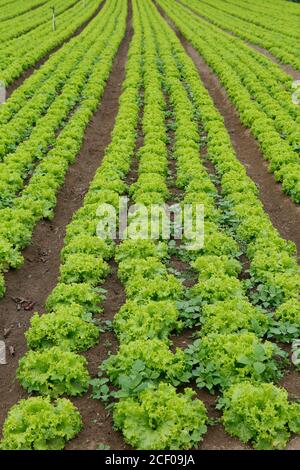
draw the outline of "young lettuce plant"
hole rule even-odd
[[[206,410],[204,404],[199,400],[193,400],[195,393],[189,388],[185,389],[183,393],[176,393],[176,389],[169,384],[164,383],[160,383],[156,389],[150,388],[141,392],[137,397],[121,399],[114,407],[113,419],[115,427],[123,432],[126,441],[135,448],[139,450],[158,450],[162,449],[169,450],[187,450],[196,446],[201,440],[207,429],[206,425],[207,419]]]
[[[237,437],[244,443],[252,443],[255,449],[264,450],[284,449],[289,438],[292,432],[300,433],[300,404],[296,403],[290,403],[288,400],[288,394],[286,390],[269,383],[254,384],[246,382],[232,385],[229,389],[225,391],[224,395],[219,401],[218,407],[224,410],[222,420],[226,431],[230,434]]]
[[[283,365],[277,359],[286,360],[286,354],[277,346],[273,343],[267,341],[263,342],[253,333],[247,332],[240,333],[222,334],[212,333],[195,341],[193,345],[186,349],[186,359],[196,380],[197,385],[201,388],[206,387],[210,392],[217,388],[224,389],[228,388],[233,383],[250,380],[254,383],[256,382],[273,381],[278,380],[282,375],[281,369]]]

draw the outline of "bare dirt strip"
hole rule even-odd
[[[273,55],[266,49],[254,44],[247,40],[244,40],[232,31],[225,28],[220,28],[220,26],[216,26],[222,31],[226,33],[243,41],[246,45],[259,52],[268,58],[273,62],[277,64],[282,70],[296,80],[300,80],[300,71],[296,70],[290,65],[284,64],[277,58]],[[214,24],[212,20],[188,7],[184,4],[177,0],[180,5],[188,10],[192,13],[208,23]]]
[[[24,251],[25,263],[21,269],[8,272],[6,276],[7,292],[5,298],[0,301],[0,339],[5,339],[8,352],[8,364],[0,367],[0,429],[10,407],[27,394],[15,379],[18,360],[26,353],[26,346],[24,334],[29,325],[29,320],[35,310],[43,313],[46,299],[57,282],[60,263],[60,252],[62,248],[65,234],[65,229],[75,211],[82,206],[83,198],[95,173],[101,162],[105,149],[110,141],[110,135],[113,129],[119,105],[119,99],[125,74],[125,68],[129,44],[132,34],[131,9],[127,21],[127,31],[116,56],[110,76],[107,83],[101,104],[92,119],[87,129],[84,142],[75,163],[70,167],[63,186],[58,195],[54,218],[51,222],[43,221],[38,224],[34,232],[31,246]],[[85,427],[83,432],[70,448],[95,448],[94,440],[99,432],[100,425],[97,421],[99,414],[103,424],[103,436],[111,434],[112,438],[111,447],[120,448],[124,445],[119,435],[113,432],[105,410],[101,404],[87,397],[80,399],[76,402],[83,416]],[[114,304],[117,300],[120,290],[112,274],[106,287],[110,289],[111,295],[107,301],[109,307],[113,312],[117,310]],[[101,349],[105,343],[105,338],[102,334],[101,345],[96,349],[86,354],[94,373],[101,360]]]
[[[79,35],[93,19],[97,16],[104,6],[106,0],[104,0],[98,7],[97,9],[88,20],[87,20],[67,39],[64,43],[57,46],[52,50],[48,53],[33,66],[29,68],[17,79],[13,83],[7,87],[6,92],[6,98],[8,99],[11,95],[18,87],[22,85],[24,81],[44,64],[49,58],[52,55],[60,49],[65,44],[75,37]]]

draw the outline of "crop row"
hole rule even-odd
[[[259,199],[259,191],[248,176],[242,164],[238,161],[222,118],[215,108],[207,91],[199,80],[199,76],[196,70],[189,68],[189,85],[195,104],[204,123],[204,129],[207,134],[207,146],[208,158],[212,160],[221,178],[222,193],[227,205],[227,212],[233,211],[232,223],[238,240],[247,249],[246,253],[251,262],[250,267],[250,272],[253,282],[260,286],[264,285],[267,304],[276,307],[291,298],[296,298],[299,285],[299,277],[296,256],[296,249],[293,243],[284,241],[272,225]],[[170,38],[181,53],[181,57],[185,59],[186,63],[191,63],[168,28]],[[286,272],[287,284],[283,282],[284,276],[279,274]],[[272,298],[273,289],[277,294]],[[270,291],[269,297],[266,291]]]
[[[47,300],[47,314],[34,316],[26,336],[29,351],[20,361],[17,375],[20,382],[29,392],[41,395],[21,401],[11,409],[5,423],[2,449],[29,449],[60,448],[80,430],[81,418],[69,400],[59,399],[54,404],[49,400],[63,395],[76,396],[87,391],[89,380],[86,361],[78,353],[95,345],[100,334],[92,315],[99,313],[104,294],[100,288],[109,273],[108,260],[113,257],[118,265],[118,276],[125,288],[126,300],[114,319],[113,327],[120,344],[119,350],[101,364],[99,378],[92,381],[104,402],[113,399],[114,426],[122,431],[127,442],[139,449],[187,449],[197,445],[206,431],[207,413],[204,405],[189,387],[179,394],[175,387],[191,382],[212,392],[221,392],[218,407],[223,410],[222,422],[228,432],[260,449],[284,447],[291,433],[300,431],[299,404],[288,402],[287,391],[272,384],[281,377],[287,354],[267,339],[274,338],[289,342],[300,334],[299,276],[295,245],[282,239],[271,223],[260,202],[257,189],[238,160],[223,121],[201,81],[195,67],[172,30],[168,27],[150,0],[132,0],[134,35],[130,48],[125,83],[111,143],[84,200],[84,205],[74,216],[67,230],[61,262],[59,282]],[[166,243],[161,233],[159,240],[146,239],[149,227],[140,218],[143,204],[149,207],[172,202],[169,180],[169,161],[173,157],[176,162],[176,183],[181,205],[204,205],[205,244],[202,248],[187,250],[190,241],[185,236],[176,255],[183,257],[197,274],[198,282],[191,288],[186,288],[176,275],[170,274],[168,264],[174,246]],[[98,230],[107,214],[101,210],[101,204],[109,204],[118,210],[121,195],[127,194],[136,205],[130,214],[126,240],[117,245]],[[172,348],[170,334],[195,325],[199,328],[196,341],[185,350]],[[142,122],[143,144],[136,153],[136,141],[142,88],[144,101]],[[128,188],[125,183],[135,152],[138,159],[137,180]],[[219,191],[200,157],[204,152],[215,168]],[[250,279],[243,281],[241,253],[248,258]]]
[[[211,2],[210,0],[203,2],[182,0],[181,3],[187,6],[197,13],[204,17],[217,26],[232,32],[239,37],[252,43],[263,47],[268,50],[283,63],[290,64],[298,70],[300,70],[299,52],[299,47],[296,45],[299,40],[298,25],[297,20],[290,15],[283,17],[282,12],[275,17],[269,19],[270,15],[270,7],[268,11],[267,21],[265,16],[260,13],[258,15],[263,24],[256,24],[251,21],[251,15],[249,10],[241,8],[241,6],[227,5],[222,2]],[[280,22],[280,24],[276,25],[276,20]],[[289,27],[285,27],[288,23]]]
[[[248,8],[234,4],[223,4],[216,2],[215,7],[226,13],[230,13],[235,18],[244,20],[251,24],[259,26],[274,33],[279,33],[294,38],[299,38],[299,34],[297,24],[297,18],[285,11],[281,12],[280,15],[277,11],[274,15],[273,10],[267,9],[263,4],[258,11],[251,8],[250,4]],[[210,0],[206,0],[207,4],[211,5]],[[287,27],[287,20],[289,22],[290,28]]]
[[[299,119],[299,112],[296,105],[294,107],[298,117],[286,123],[287,115],[283,108],[279,106],[279,97],[273,99],[269,94],[268,88],[256,78],[254,73],[249,71],[249,66],[242,64],[241,57],[235,58],[240,47],[244,50],[244,54],[257,54],[244,45],[239,45],[236,38],[230,38],[219,30],[215,33],[213,26],[206,28],[192,13],[188,13],[185,8],[175,5],[167,0],[159,0],[158,2],[164,9],[182,33],[193,45],[217,74],[220,80],[238,111],[242,122],[249,127],[259,143],[265,158],[270,161],[269,170],[275,174],[275,180],[282,182],[282,190],[291,197],[295,203],[299,203],[300,197],[299,185],[300,179],[299,148],[299,132],[296,127]],[[257,63],[257,74],[261,68]],[[248,59],[250,65],[252,60],[249,55]],[[251,98],[257,93],[255,101]],[[270,66],[277,67],[269,61]],[[283,95],[287,96],[282,88]],[[281,133],[284,127],[285,133]]]
[[[232,37],[212,26],[206,26],[211,32],[211,39],[215,38],[216,33],[222,39],[220,51],[226,58],[226,63],[237,71],[241,81],[249,92],[251,96],[255,96],[256,101],[268,117],[274,120],[274,125],[279,134],[285,138],[295,152],[299,151],[300,137],[298,126],[300,115],[299,107],[294,105],[291,99],[292,81],[291,77],[282,71],[278,66],[262,55],[243,44],[240,40]],[[197,20],[194,16],[194,26],[197,27]]]
[[[230,0],[230,3],[234,5],[242,5],[251,11],[258,12],[262,12],[264,15],[269,14],[270,17],[278,18],[283,13],[289,17],[296,18],[294,17],[300,15],[299,8],[295,3],[291,2],[287,3],[283,0],[267,0],[263,3],[258,0],[255,0],[250,2],[247,0]],[[283,5],[285,7],[284,12],[282,9]]]
[[[1,272],[9,267],[18,267],[22,262],[21,250],[30,243],[32,232],[37,222],[43,218],[51,218],[56,204],[56,194],[63,182],[68,167],[74,160],[81,146],[86,127],[93,113],[97,108],[105,88],[105,84],[111,70],[113,60],[125,31],[126,5],[122,6],[120,2],[115,7],[115,1],[111,0],[100,19],[100,24],[104,17],[107,34],[103,32],[105,40],[96,40],[91,49],[92,57],[88,52],[83,61],[84,67],[76,79],[76,73],[74,83],[68,90],[67,86],[64,94],[58,97],[60,107],[56,108],[56,101],[52,107],[57,110],[57,114],[52,116],[48,124],[48,131],[38,137],[41,146],[48,137],[48,132],[53,132],[50,144],[54,147],[44,155],[41,152],[42,161],[37,167],[27,185],[19,197],[13,199],[11,207],[1,208],[0,241],[1,245],[0,256]],[[23,175],[21,170],[29,166],[33,160],[34,155],[29,145],[28,153],[20,154],[15,161],[14,175]],[[58,127],[60,121],[68,109],[72,111],[70,118],[59,134],[55,137],[55,118]],[[2,296],[5,290],[3,277],[1,277],[0,286],[0,295]],[[16,184],[22,189],[23,180],[19,180]],[[96,60],[99,54],[98,45],[100,46],[100,58]],[[81,106],[69,106],[76,105],[76,98]],[[90,69],[90,76],[85,75]],[[44,119],[47,124],[47,114]],[[9,163],[13,157],[8,158]],[[68,93],[68,99],[64,100]],[[110,38],[106,36],[110,33]]]
[[[55,74],[59,74],[59,69],[71,54],[79,47],[82,42],[87,40],[87,36],[91,34],[93,30],[97,28],[97,22],[100,15],[98,15],[80,34],[64,44],[62,46],[58,51],[51,55],[45,63],[25,80],[13,93],[6,102],[5,105],[0,107],[0,122],[1,126],[7,123],[25,107],[27,110],[33,98],[38,94],[40,89],[50,77],[53,79]],[[3,156],[3,150],[1,150],[1,156]]]
[[[251,440],[258,448],[283,447],[290,431],[300,431],[297,416],[299,406],[288,402],[286,391],[266,383],[259,389],[256,384],[280,378],[280,364],[274,357],[285,355],[275,344],[259,339],[268,331],[268,317],[249,303],[244,285],[238,278],[241,268],[238,261],[239,247],[235,240],[223,231],[218,222],[220,214],[216,205],[216,191],[199,159],[199,137],[192,103],[180,80],[184,74],[188,86],[193,84],[190,74],[195,71],[178,44],[173,52],[168,46],[176,41],[170,34],[163,36],[159,16],[154,15],[149,23],[150,11],[141,13],[145,47],[150,55],[144,62],[145,116],[150,101],[152,119],[151,124],[143,120],[144,144],[139,153],[140,161],[138,182],[129,192],[134,195],[137,187],[142,199],[137,196],[135,202],[150,201],[160,203],[169,197],[164,182],[166,166],[165,126],[162,121],[165,104],[158,72],[162,68],[161,78],[169,97],[175,121],[175,136],[174,155],[177,161],[178,178],[177,183],[185,192],[183,203],[205,203],[205,224],[206,244],[202,251],[191,256],[193,267],[199,271],[199,282],[188,294],[200,308],[201,322],[200,339],[184,352],[178,349],[173,354],[169,348],[168,336],[172,330],[181,328],[175,301],[183,298],[183,286],[166,270],[167,247],[162,243],[139,239],[126,240],[117,249],[115,258],[119,265],[118,277],[124,283],[127,300],[115,317],[114,327],[121,344],[118,353],[109,357],[101,366],[101,370],[119,390],[113,397],[120,399],[114,407],[114,422],[116,427],[122,430],[127,441],[138,449],[170,449],[188,448],[198,443],[205,430],[206,412],[199,400],[193,401],[191,390],[186,390],[184,395],[178,394],[172,386],[188,381],[191,376],[196,378],[198,386],[226,391],[227,402],[220,400],[220,406],[227,404],[223,419],[226,429],[246,441]],[[270,426],[252,426],[246,436],[230,425],[230,416],[237,420],[233,389],[226,390],[231,384],[243,391],[247,386],[241,420],[245,420],[253,404],[253,394],[259,394],[262,401],[266,392],[264,418],[270,419],[279,404],[285,414],[280,430],[276,430],[277,421],[270,422]],[[136,234],[139,209],[132,217],[128,232]],[[144,155],[148,155],[153,154],[151,161],[151,172],[144,174]],[[146,94],[148,69],[151,74],[151,95]],[[176,50],[181,60],[177,65],[172,56]],[[270,403],[270,395],[274,395],[274,408],[269,412]],[[180,432],[185,410],[184,433]],[[155,146],[152,141],[154,132],[156,136]],[[215,111],[211,105],[208,115]],[[195,83],[191,98],[197,89]]]
[[[2,134],[0,140],[3,161],[0,165],[1,185],[1,194],[0,207],[8,207],[12,205],[16,194],[20,192],[24,185],[25,180],[33,169],[35,163],[42,160],[49,150],[50,145],[54,150],[57,133],[66,125],[75,106],[81,102],[85,95],[85,89],[88,85],[94,66],[100,62],[103,52],[110,47],[110,36],[115,28],[115,20],[106,25],[112,10],[117,5],[116,1],[111,1],[91,26],[89,34],[82,38],[81,42],[70,52],[65,60],[33,97],[9,122],[1,126]]]
[[[52,31],[52,26],[51,22],[45,23],[21,36],[4,43],[0,48],[0,80],[8,86],[15,80],[22,75],[25,70],[34,65],[48,53],[55,48],[61,45],[67,39],[85,22],[89,20],[99,7],[100,0],[90,0],[85,8],[81,1],[79,7],[77,3],[60,15],[57,20],[57,27],[56,31]]]
[[[285,303],[297,299],[299,284],[299,273],[296,255],[296,249],[293,243],[282,239],[266,214],[260,201],[258,190],[246,173],[244,168],[237,158],[232,146],[229,135],[224,126],[223,119],[214,107],[213,102],[204,86],[199,80],[199,76],[194,66],[169,28],[166,28],[169,41],[181,62],[181,71],[188,85],[194,105],[198,112],[207,143],[207,157],[211,160],[215,167],[220,180],[223,201],[219,209],[227,215],[227,222],[240,245],[246,250],[246,254],[250,261],[250,273],[252,282],[260,291],[264,290],[259,301],[267,307],[275,308],[280,307]]]

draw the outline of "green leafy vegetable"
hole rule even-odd
[[[21,384],[29,393],[33,392],[37,392],[42,395],[48,395],[52,397],[57,397],[65,393],[72,396],[81,395],[88,389],[89,375],[86,367],[87,363],[85,358],[72,352],[66,351],[55,347],[42,351],[29,351],[19,362],[19,367],[17,371],[17,377]]]
[[[66,441],[72,439],[80,430],[82,426],[82,422],[79,413],[72,403],[66,399],[59,399],[52,405],[48,397],[35,397],[20,401],[12,407],[4,424],[3,433],[3,438],[1,445],[1,450],[58,450],[63,449]]]
[[[250,380],[253,382],[259,382],[277,380],[282,376],[281,369],[281,364],[276,360],[276,356],[279,358],[285,358],[286,354],[273,343],[267,341],[263,342],[253,333],[244,333],[218,334],[212,333],[196,341],[186,351],[187,360],[193,370],[193,374],[199,387],[207,387],[209,391],[219,387],[223,389],[228,387],[233,383]]]

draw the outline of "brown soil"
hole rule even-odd
[[[0,413],[0,429],[10,407],[27,394],[21,388],[15,378],[18,361],[26,352],[26,346],[24,332],[28,327],[34,309],[43,312],[46,299],[57,282],[60,262],[60,254],[67,224],[69,223],[73,213],[81,207],[83,198],[94,175],[101,162],[106,147],[109,143],[119,105],[119,98],[123,81],[125,77],[125,68],[129,44],[132,34],[130,9],[127,25],[127,30],[116,57],[107,84],[101,104],[92,119],[87,129],[84,142],[75,163],[70,168],[66,176],[65,182],[58,195],[54,219],[50,221],[43,221],[36,226],[31,245],[24,252],[25,263],[21,269],[14,271],[9,271],[6,275],[7,292],[5,297],[0,303],[0,339],[5,339],[7,347],[13,354],[8,353],[8,364],[0,367],[0,394],[1,398]],[[93,445],[97,432],[91,420],[103,418],[106,424],[105,431],[98,434],[115,436],[111,429],[111,423],[106,421],[106,413],[102,405],[86,396],[75,401],[83,415],[85,426],[82,436],[83,442],[76,447],[86,448]],[[111,289],[107,301],[112,312],[122,292],[111,274],[107,286]],[[101,344],[96,349],[86,354],[90,360],[91,372],[95,373],[98,366],[105,342],[102,337]],[[117,448],[124,445],[116,433],[115,441],[111,444]],[[104,338],[110,339],[110,333],[106,333]]]
[[[192,47],[178,30],[173,23],[164,13],[161,8],[157,7],[161,14],[176,33],[189,56],[192,58],[198,70],[201,80],[205,86],[213,100],[216,107],[224,118],[225,124],[231,138],[232,143],[238,158],[244,165],[248,175],[257,185],[260,191],[260,198],[266,211],[269,215],[273,224],[284,238],[295,242],[300,255],[300,207],[293,203],[290,198],[283,194],[280,185],[275,182],[273,175],[269,173],[267,168],[268,164],[264,159],[257,142],[248,129],[240,122],[238,114],[235,108],[230,101],[224,88],[217,77],[208,65],[204,61],[197,51]]]
[[[247,45],[252,48],[264,55],[279,66],[286,73],[296,80],[300,80],[300,71],[295,70],[291,65],[281,63],[281,61],[273,55],[266,49],[241,38],[233,32],[225,28],[221,28],[215,25],[215,26],[220,28],[220,29],[228,34],[241,40]],[[213,24],[212,20],[196,12],[192,9],[187,7],[186,5],[181,3],[180,0],[177,0],[181,5],[192,12],[192,13],[208,23]]]
[[[83,23],[64,43],[57,46],[50,52],[48,53],[33,66],[29,68],[17,79],[10,85],[6,89],[6,98],[8,99],[15,90],[22,85],[24,81],[44,64],[49,58],[52,55],[60,49],[65,43],[70,41],[73,38],[79,35],[86,27],[98,14],[102,9],[106,1],[104,0],[90,18]]]

